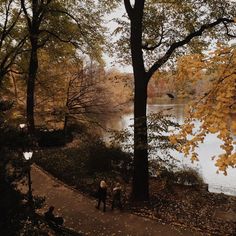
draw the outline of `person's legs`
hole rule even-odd
[[[107,211],[106,210],[106,199],[101,200],[103,201],[103,212]]]
[[[121,202],[119,198],[115,197],[114,196],[112,203],[112,211],[114,208],[115,207],[121,208]]]
[[[54,221],[56,225],[61,225],[59,226],[63,225],[64,221],[65,220],[61,217],[55,217]]]
[[[115,200],[113,198],[111,210],[115,209],[114,208]]]
[[[101,199],[99,197],[98,202],[98,204],[96,208],[99,209],[100,207]]]
[[[121,211],[122,207],[121,199],[118,199],[118,206]]]

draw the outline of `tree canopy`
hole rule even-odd
[[[20,22],[21,22],[22,12],[17,1],[11,0],[7,0],[3,1],[0,1],[0,20],[1,18],[0,27],[0,82],[2,82],[5,75],[12,71],[16,71],[16,62],[19,56],[22,52],[22,50],[27,38],[27,34],[22,26]]]
[[[211,1],[197,0],[198,1],[190,0],[183,1],[175,0],[171,1],[161,0],[147,0],[137,4],[137,0],[133,5],[131,1],[124,1],[128,9],[127,13],[130,19],[137,20],[138,13],[136,11],[143,4],[143,11],[139,13],[141,18],[142,13],[142,48],[146,70],[150,75],[154,72],[171,58],[175,58],[180,55],[199,52],[208,49],[211,44],[212,39],[222,42],[225,40],[230,40],[230,37],[236,34],[235,24],[232,24],[236,13],[236,5],[234,1],[210,0]],[[116,19],[120,26],[115,31],[120,37],[117,44],[118,50],[116,49],[117,54],[128,63],[132,62],[129,47],[129,40],[130,32],[129,23],[127,16],[122,19]]]
[[[124,3],[128,19],[118,20],[121,26],[115,31],[121,35],[117,43],[119,54],[125,61],[132,61],[134,77],[134,166],[133,193],[135,200],[147,200],[149,196],[148,189],[148,150],[146,108],[147,102],[147,89],[149,81],[155,72],[171,65],[170,62],[179,55],[189,52],[199,51],[206,49],[212,39],[224,40],[226,36],[231,36],[235,35],[235,26],[234,22],[235,12],[235,2],[231,1],[215,0],[187,0],[182,1],[176,0],[172,1],[160,0],[135,0],[137,1],[124,0]]]

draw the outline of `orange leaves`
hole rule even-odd
[[[235,136],[236,134],[236,120],[235,120],[233,121],[232,121],[231,126],[231,130]]]
[[[219,171],[225,172],[224,173],[224,175],[227,175],[227,169],[229,166],[234,167],[236,167],[236,153],[235,153],[231,155],[224,154],[220,155],[218,159],[217,160],[215,165],[218,167]]]
[[[183,134],[188,135],[194,134],[193,133],[194,124],[192,123],[184,123],[186,124],[182,125],[182,128],[181,126]]]
[[[191,158],[192,162],[200,160],[198,158],[198,154],[196,153],[192,153],[192,154]]]
[[[174,145],[178,144],[178,140],[176,135],[173,135],[169,136],[169,138],[170,142]]]
[[[232,137],[232,132],[236,133],[235,109],[236,105],[236,48],[219,46],[217,50],[209,56],[204,58],[201,56],[194,55],[184,58],[179,62],[179,66],[177,74],[180,81],[189,81],[198,80],[200,84],[207,80],[209,81],[209,86],[207,90],[202,93],[204,94],[193,101],[189,106],[187,118],[179,134],[177,135],[179,140],[185,140],[179,149],[186,155],[192,155],[191,158],[193,161],[198,159],[195,150],[199,142],[203,142],[205,137],[208,133],[217,134],[217,137],[223,141],[221,147],[224,153],[217,158],[216,165],[219,170],[227,174],[227,169],[229,166],[234,167],[236,163],[235,143]],[[201,122],[201,123],[199,128],[193,132],[194,125],[192,124],[197,120]],[[176,138],[170,138],[176,142]]]

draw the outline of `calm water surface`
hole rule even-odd
[[[227,177],[222,173],[217,174],[217,169],[211,157],[216,156],[222,153],[222,149],[219,146],[223,143],[214,135],[208,135],[205,140],[203,144],[199,144],[199,148],[196,150],[199,155],[199,162],[191,163],[190,159],[183,156],[183,154],[176,152],[171,153],[180,159],[180,165],[185,166],[191,167],[197,170],[203,178],[205,182],[209,184],[209,191],[218,193],[222,192],[229,195],[236,195],[236,169],[229,168]],[[148,113],[155,112],[166,109],[172,108],[168,111],[172,114],[179,123],[182,123],[184,119],[184,115],[185,101],[174,101],[176,102],[168,101],[160,101],[159,105],[148,105]],[[120,117],[117,128],[121,129],[124,128],[128,128],[133,122],[133,114],[127,114]]]

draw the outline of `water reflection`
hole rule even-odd
[[[209,191],[218,193],[222,192],[226,194],[232,195],[236,195],[236,182],[234,181],[236,178],[236,169],[229,168],[227,177],[221,173],[217,174],[217,168],[215,165],[215,161],[211,160],[213,156],[217,156],[222,153],[222,149],[219,147],[222,143],[215,134],[209,134],[206,138],[203,144],[199,144],[199,147],[197,148],[197,152],[199,155],[199,162],[191,163],[190,159],[183,156],[183,154],[177,152],[173,152],[172,155],[180,159],[180,165],[190,167],[196,169],[202,176],[205,182],[209,184]],[[148,113],[158,112],[164,109],[170,114],[174,116],[178,123],[182,123],[184,119],[184,113],[187,102],[182,100],[173,102],[169,100],[167,101],[162,101],[158,104],[148,106]],[[133,114],[127,114],[120,117],[121,118],[118,124],[117,129],[128,128],[133,122]]]

